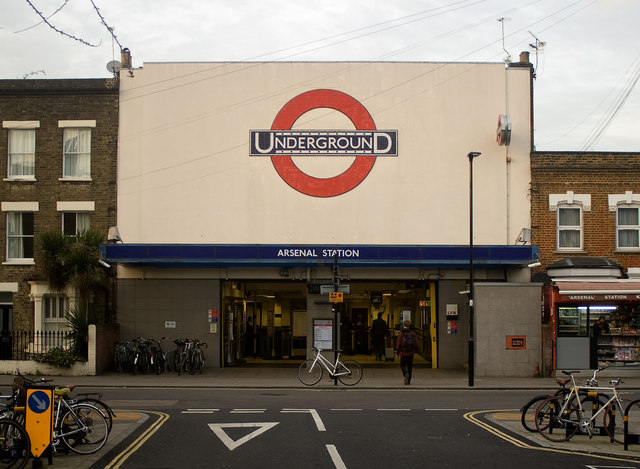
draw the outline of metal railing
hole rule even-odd
[[[33,354],[38,354],[45,353],[54,348],[60,348],[67,350],[74,346],[73,341],[68,331],[40,331],[19,330],[15,331],[2,331],[0,334],[0,360],[28,360],[32,358]]]

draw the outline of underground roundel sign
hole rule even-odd
[[[337,90],[319,89],[302,93],[286,103],[276,116],[270,130],[250,130],[250,156],[269,156],[278,174],[289,186],[306,195],[318,197],[331,197],[343,194],[353,189],[365,179],[379,156],[397,156],[397,130],[378,130],[370,114],[362,104],[351,96]],[[355,130],[333,130],[329,129],[311,130],[293,130],[292,128],[299,117],[309,111],[320,108],[334,109],[348,117],[355,126]],[[318,178],[307,174],[299,169],[293,161],[293,157],[323,157],[334,156],[354,157],[353,163],[342,173],[330,178]]]

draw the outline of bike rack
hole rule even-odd
[[[624,450],[628,450],[628,446],[631,444],[640,444],[640,434],[629,434],[628,421],[628,414],[631,407],[635,404],[640,403],[640,399],[633,401],[626,406],[624,413]]]
[[[573,427],[578,425],[564,424],[557,424],[556,426],[550,427],[548,431],[552,434],[554,430],[563,431],[563,429],[568,437],[572,433]],[[608,436],[604,426],[598,426],[594,425],[593,427],[592,436]],[[588,435],[588,432],[582,430],[578,427],[574,433],[574,434],[579,435]],[[597,411],[595,408],[591,407],[591,415]],[[588,412],[585,408],[585,415],[586,417]]]

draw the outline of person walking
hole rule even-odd
[[[373,349],[377,360],[382,362],[385,352],[385,340],[388,334],[389,329],[387,323],[382,317],[383,313],[379,311],[377,317],[372,323],[371,329],[370,333],[371,333]]]
[[[404,384],[409,385],[411,381],[414,355],[418,351],[417,336],[415,332],[411,328],[411,320],[405,320],[402,328],[397,338],[395,350],[397,355],[400,357],[400,365],[403,376]]]

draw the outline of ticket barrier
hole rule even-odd
[[[44,385],[36,385],[26,386],[25,419],[25,428],[29,436],[31,444],[31,453],[34,459],[33,467],[41,467],[40,458],[43,454],[47,455],[49,464],[52,464],[52,449],[51,445],[53,437],[54,395],[55,386]]]

